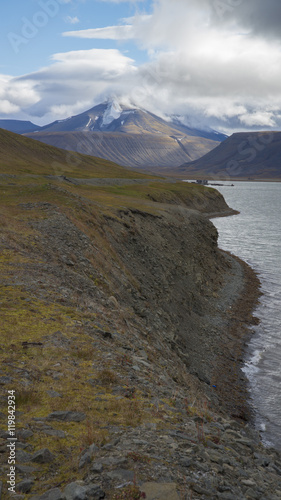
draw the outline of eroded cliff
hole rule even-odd
[[[138,195],[132,189],[62,186],[60,182],[24,184],[6,177],[2,180],[1,253],[1,302],[3,307],[1,361],[2,402],[5,408],[8,390],[16,390],[17,420],[17,491],[28,498],[41,499],[141,498],[141,491],[150,499],[203,498],[252,498],[275,499],[281,486],[278,454],[262,448],[258,436],[242,419],[246,418],[244,385],[239,382],[243,332],[238,335],[235,321],[251,321],[250,310],[257,295],[251,295],[246,311],[239,319],[235,306],[249,281],[240,262],[218,250],[216,229],[203,214],[189,208],[172,186],[163,189],[142,187]],[[1,414],[2,426],[2,471],[7,474],[6,442],[7,436],[5,409]],[[202,189],[200,196],[200,208],[210,213],[207,191]],[[212,201],[212,211],[222,210]],[[3,490],[7,496],[7,484],[4,479]]]

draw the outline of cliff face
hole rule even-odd
[[[262,449],[258,435],[233,417],[245,418],[245,392],[236,383],[239,379],[240,339],[230,327],[236,323],[229,311],[245,287],[245,273],[239,262],[217,249],[217,230],[204,215],[175,201],[174,186],[170,187],[172,200],[161,196],[160,203],[125,198],[121,191],[118,205],[113,203],[113,193],[95,188],[47,183],[28,178],[26,185],[5,177],[2,181],[1,250],[2,308],[1,383],[6,390],[15,390],[18,412],[17,431],[20,444],[17,455],[21,491],[25,491],[28,498],[43,500],[42,493],[53,488],[49,498],[110,498],[139,498],[144,491],[148,498],[197,498],[226,498],[225,491],[235,498],[262,498],[272,500],[280,485],[277,453]],[[203,189],[200,196],[201,210],[220,211],[222,202],[209,204],[207,192]],[[1,437],[6,440],[6,416],[2,414],[4,425]],[[6,472],[7,458],[3,452],[3,467]],[[264,464],[270,466],[270,484],[267,479],[269,473]],[[241,484],[241,473],[247,482]],[[5,391],[1,401],[7,400]]]
[[[199,369],[205,371],[198,358],[198,351],[202,345],[202,319],[209,310],[208,301],[221,286],[225,269],[227,265],[225,259],[217,248],[217,232],[213,225],[205,218],[194,211],[177,207],[168,209],[159,216],[150,215],[144,212],[122,211],[118,221],[110,221],[111,230],[110,239],[112,246],[121,258],[123,265],[133,278],[134,285],[130,285],[129,290],[119,286],[115,291],[118,300],[131,305],[137,315],[143,318],[150,334],[155,338],[158,336],[171,347],[182,349],[188,364],[193,370]]]

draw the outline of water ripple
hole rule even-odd
[[[254,330],[254,334],[249,344],[244,369],[250,383],[253,402],[256,409],[256,424],[263,434],[265,444],[273,445],[281,450],[281,310],[281,254],[280,250],[281,236],[281,183],[258,183],[236,182],[234,188],[221,186],[217,189],[223,194],[229,206],[240,211],[240,215],[231,217],[212,220],[219,232],[219,246],[237,255],[248,263],[258,272],[262,285],[263,296],[255,314],[260,318],[261,322]]]

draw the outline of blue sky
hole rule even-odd
[[[135,43],[106,40],[91,40],[65,37],[61,34],[67,31],[93,28],[101,28],[111,25],[118,25],[122,23],[122,19],[131,17],[137,12],[149,12],[149,2],[141,1],[137,3],[125,2],[106,2],[102,0],[74,0],[61,3],[59,0],[10,0],[5,5],[5,15],[0,17],[1,49],[1,73],[17,76],[35,71],[41,67],[49,64],[51,55],[55,53],[96,48],[116,48],[126,52],[135,60],[142,63],[147,57],[146,51],[139,50]],[[31,38],[25,42],[20,38],[25,38],[25,29],[29,29]]]
[[[212,127],[227,133],[237,130],[281,129],[281,94],[280,90],[281,72],[281,0],[170,0],[9,0],[4,6],[0,21],[1,54],[0,59],[0,118],[30,120],[39,125],[77,114],[112,96],[129,105],[135,104],[163,116],[174,114],[180,115],[186,124],[201,127]]]

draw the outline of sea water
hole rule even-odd
[[[245,364],[243,370],[248,377],[252,402],[255,411],[256,427],[261,431],[264,444],[281,450],[281,183],[263,182],[240,182],[234,181],[234,186],[230,187],[231,182],[222,182],[223,186],[216,187],[222,194],[230,207],[239,211],[239,215],[211,220],[219,231],[219,244],[220,248],[227,250],[238,256],[248,263],[258,274],[261,284],[262,298],[254,314],[260,319],[260,325],[253,327],[253,334],[247,349]]]

